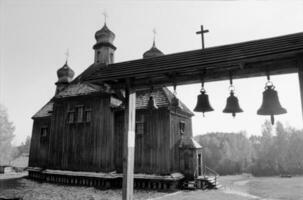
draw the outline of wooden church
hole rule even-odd
[[[91,80],[84,79],[102,68],[110,68],[115,66],[114,55],[116,48],[113,43],[115,35],[105,24],[95,35],[96,43],[93,47],[95,54],[94,63],[74,79],[74,71],[69,67],[67,61],[57,72],[56,92],[54,97],[32,117],[34,122],[33,127],[28,169],[30,178],[51,182],[66,184],[108,187],[121,187],[122,176],[124,117],[124,91],[113,87],[107,83],[100,84]],[[172,103],[177,97],[165,87],[152,88],[151,84],[151,89],[137,90],[136,103],[135,160],[134,173],[135,187],[160,189],[175,188],[184,180],[193,180],[203,174],[202,147],[192,138],[192,112],[186,105],[179,101],[177,105]],[[154,40],[152,47],[143,54],[143,59],[153,59],[164,54],[157,48]]]

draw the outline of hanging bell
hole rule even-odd
[[[271,123],[274,124],[274,115],[284,114],[287,113],[287,110],[281,106],[278,96],[277,91],[274,90],[274,86],[272,85],[266,85],[265,90],[263,93],[263,101],[261,107],[258,109],[257,114],[260,115],[270,115],[271,117]]]
[[[171,101],[171,106],[176,109],[175,110],[175,112],[177,108],[182,108],[182,106],[180,100],[175,96],[174,96]]]
[[[222,111],[225,113],[232,113],[232,116],[235,117],[237,112],[238,113],[242,112],[244,111],[240,108],[238,99],[235,95],[234,97],[234,92],[232,89],[230,92],[230,95],[227,99],[227,101],[225,109]]]
[[[200,93],[197,97],[197,103],[195,108],[194,109],[195,112],[202,112],[204,117],[204,112],[209,112],[214,110],[211,106],[209,102],[209,100],[208,96],[205,91],[206,90],[201,90],[201,95]]]
[[[157,106],[153,97],[154,96],[150,96],[149,99],[147,107],[149,110],[154,110],[158,109],[158,106]]]

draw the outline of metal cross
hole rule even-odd
[[[196,34],[201,34],[202,45],[202,49],[204,49],[205,48],[204,43],[204,33],[208,33],[210,31],[208,30],[204,30],[203,25],[201,25],[201,30],[196,32]]]
[[[105,10],[102,14],[103,14],[104,18],[104,22],[106,25],[106,21],[108,16]]]
[[[155,42],[156,34],[157,33],[155,27],[153,30],[153,46],[155,46]]]
[[[69,54],[69,49],[67,49],[65,53],[66,59],[66,64],[68,62]]]

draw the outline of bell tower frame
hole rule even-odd
[[[103,82],[108,82],[116,88],[125,89],[125,83],[128,79],[131,92],[126,97],[127,107],[125,116],[128,121],[125,130],[124,144],[128,144],[132,141],[134,120],[133,115],[135,111],[134,98],[137,89],[149,89],[151,80],[154,86],[173,86],[174,82],[178,85],[192,84],[201,82],[200,76],[204,69],[210,72],[205,76],[204,81],[209,82],[229,79],[229,71],[233,70],[233,79],[265,76],[268,70],[274,75],[292,73],[298,73],[300,88],[302,111],[303,109],[303,32],[298,33],[271,38],[209,48],[173,54],[147,59],[143,59],[113,64],[115,66],[111,69],[105,68],[101,69],[96,73],[85,78],[86,81]],[[134,154],[133,150],[134,146],[129,145],[124,154],[124,175],[122,195],[124,200],[131,200],[133,196],[133,166]],[[174,81],[170,80],[173,74],[175,75]]]

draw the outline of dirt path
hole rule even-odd
[[[245,176],[241,175],[243,176],[236,176],[233,178],[226,177],[227,182],[226,183],[224,179],[223,182],[225,182],[226,186],[222,189],[223,192],[227,194],[233,194],[244,197],[249,199],[268,200],[279,200],[277,199],[269,198],[265,198],[261,196],[254,195],[249,192],[250,187],[249,183],[253,180],[253,178],[249,176]]]

